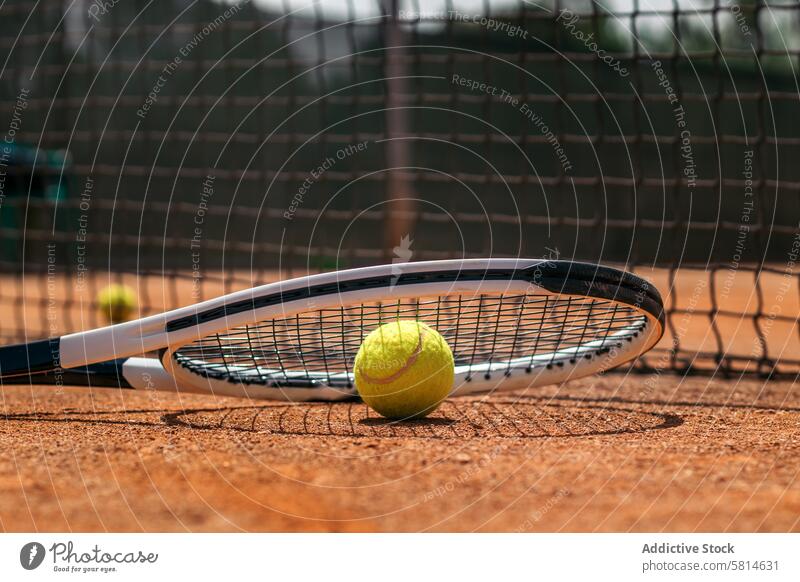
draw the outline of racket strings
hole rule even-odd
[[[635,309],[607,300],[576,297],[553,297],[529,294],[487,294],[478,296],[447,296],[401,300],[384,303],[363,304],[311,311],[228,330],[183,346],[172,355],[183,368],[198,374],[248,383],[262,383],[280,380],[307,381],[312,378],[349,381],[357,351],[366,334],[380,325],[399,319],[421,320],[436,328],[447,340],[453,351],[456,365],[472,369],[489,364],[501,363],[507,374],[514,367],[532,367],[557,363],[582,355],[588,346],[606,346],[610,337],[621,343],[646,327],[646,317]]]

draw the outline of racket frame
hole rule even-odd
[[[341,400],[357,395],[348,374],[314,374],[286,372],[283,378],[267,383],[243,383],[197,374],[178,364],[172,355],[184,345],[217,333],[266,320],[287,318],[306,312],[362,304],[383,303],[448,296],[476,297],[486,294],[510,294],[601,299],[636,310],[644,316],[641,329],[623,328],[604,339],[553,353],[507,361],[457,367],[453,393],[460,394],[556,384],[613,368],[649,350],[664,335],[664,308],[657,290],[643,279],[616,269],[579,262],[517,259],[473,259],[393,264],[320,274],[268,284],[137,320],[48,340],[0,348],[0,382],[16,383],[35,374],[52,379],[60,369],[63,383],[85,384],[290,400]],[[160,359],[132,357],[150,352],[160,352]]]

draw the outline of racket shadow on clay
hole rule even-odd
[[[339,437],[468,439],[483,438],[537,439],[546,438],[569,438],[646,432],[679,426],[684,421],[677,415],[644,411],[605,405],[580,405],[545,402],[450,400],[443,404],[432,416],[418,420],[398,422],[377,417],[366,405],[359,403],[316,403],[211,409],[202,411],[187,411],[170,413],[163,418],[171,424],[190,427],[194,429],[283,435]]]
[[[220,432],[294,436],[461,439],[484,438],[540,439],[547,438],[570,438],[637,433],[672,428],[682,424],[683,420],[677,415],[644,411],[603,404],[584,404],[555,402],[551,399],[525,402],[517,399],[477,400],[456,399],[445,402],[431,417],[410,421],[396,422],[378,417],[365,405],[359,402],[331,403],[276,404],[252,406],[187,409],[165,413],[161,410],[66,410],[61,412],[13,413],[5,416],[5,422],[27,422],[86,423],[94,425],[137,426],[160,428],[168,426]]]

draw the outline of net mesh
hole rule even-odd
[[[179,349],[172,355],[178,364],[199,375],[255,383],[313,377],[350,382],[355,356],[366,334],[382,325],[401,319],[422,321],[441,333],[452,348],[456,367],[465,366],[468,379],[475,373],[511,373],[575,363],[576,358],[590,358],[622,346],[643,331],[648,321],[640,311],[611,301],[576,297],[547,297],[529,294],[489,294],[477,296],[452,295],[387,303],[364,304],[308,312],[238,328],[204,338]]]
[[[485,256],[578,259],[618,265],[652,280],[666,297],[668,330],[662,344],[636,366],[643,369],[796,375],[800,368],[800,278],[796,263],[800,247],[800,153],[797,70],[800,51],[800,5],[790,0],[676,0],[427,2],[363,0],[117,3],[11,0],[0,6],[0,339],[9,343],[101,325],[96,292],[110,282],[127,282],[137,290],[141,315],[292,275],[387,262]]]

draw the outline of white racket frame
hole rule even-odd
[[[313,383],[307,387],[246,384],[194,373],[174,361],[173,353],[181,347],[216,333],[265,320],[290,317],[303,312],[376,302],[391,302],[396,300],[454,295],[466,297],[500,293],[515,293],[567,298],[571,295],[548,290],[530,281],[516,279],[500,280],[493,279],[421,283],[340,291],[238,312],[166,332],[169,323],[257,298],[320,285],[340,285],[344,282],[376,277],[399,277],[406,273],[421,273],[442,271],[498,269],[521,270],[544,265],[549,261],[514,259],[474,259],[470,260],[436,261],[387,265],[315,275],[265,285],[143,319],[61,337],[60,343],[61,367],[70,368],[127,357],[122,369],[123,378],[135,389],[199,393],[254,398],[298,401],[311,400],[341,400],[355,397],[356,391],[345,374],[312,373]],[[661,318],[642,308],[643,324],[621,328],[607,338],[557,352],[507,361],[456,367],[453,394],[466,394],[500,390],[515,390],[561,383],[611,369],[633,359],[653,347],[664,333]],[[163,349],[161,360],[131,356]],[[626,308],[632,308],[630,303],[602,298]],[[308,372],[298,372],[296,376],[309,377]]]

